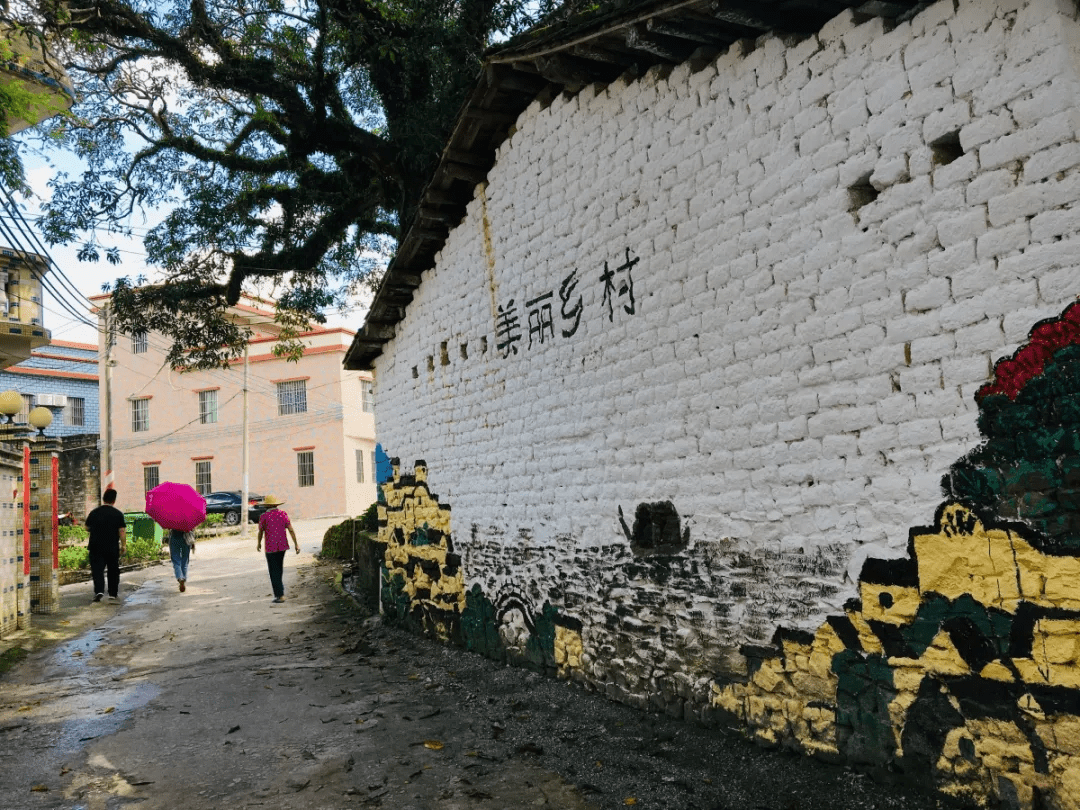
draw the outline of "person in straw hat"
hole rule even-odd
[[[278,603],[284,602],[283,570],[284,558],[288,550],[289,544],[286,532],[291,536],[295,552],[299,554],[299,547],[296,534],[286,512],[279,508],[284,502],[271,495],[262,500],[267,509],[260,517],[257,544],[257,551],[262,551],[263,539],[266,538],[266,549],[265,553],[274,596],[273,602]]]

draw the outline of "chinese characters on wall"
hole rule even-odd
[[[506,358],[555,339],[556,333],[556,314],[559,318],[558,332],[564,338],[571,338],[579,328],[584,308],[583,297],[577,289],[582,280],[577,269],[573,269],[561,282],[557,292],[550,290],[525,301],[520,311],[516,299],[510,299],[504,304],[498,305],[495,329],[497,350]],[[612,268],[607,260],[603,265],[603,272],[594,280],[603,287],[601,304],[609,322],[613,323],[620,311],[630,316],[637,314],[633,272],[640,259],[631,255],[630,248],[625,248],[625,261]]]

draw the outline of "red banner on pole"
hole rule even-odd
[[[30,537],[31,484],[30,475],[30,448],[28,444],[24,444],[23,451],[23,541],[24,567],[24,575],[29,575],[31,570],[30,559],[31,550]]]
[[[58,454],[54,452],[51,457],[51,478],[52,492],[51,496],[52,518],[51,522],[52,530],[52,546],[53,570],[58,569],[59,565],[59,526],[58,503],[58,476],[59,468]]]

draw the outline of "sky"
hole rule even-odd
[[[153,281],[156,269],[146,264],[146,255],[141,239],[110,237],[110,243],[120,250],[121,264],[113,266],[102,257],[98,262],[81,261],[76,257],[78,245],[48,247],[48,253],[82,296],[87,297],[102,294],[103,286],[119,277],[144,275]],[[48,183],[62,170],[74,177],[82,171],[76,158],[68,153],[56,153],[44,156],[29,148],[22,151],[28,183],[36,198],[15,197],[31,227],[35,225],[40,201],[50,194]],[[97,330],[92,326],[79,323],[49,291],[44,290],[43,321],[55,340],[97,344]],[[342,327],[355,331],[362,325],[368,301],[356,299],[348,312],[328,314],[326,326]],[[141,236],[164,216],[164,212],[147,211],[130,222],[135,235]],[[91,322],[97,320],[89,313],[89,302],[81,301]],[[64,293],[68,303],[75,305],[75,295]],[[59,283],[53,283],[58,290],[64,289]]]

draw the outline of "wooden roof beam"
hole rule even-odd
[[[463,210],[464,206],[458,206],[458,210],[447,210],[433,206],[424,206],[420,209],[418,219],[421,221],[453,227],[457,225],[461,220],[464,214]]]
[[[452,191],[429,187],[423,194],[423,200],[436,205],[455,205],[460,203],[460,195],[456,195]]]
[[[608,83],[616,78],[621,70],[612,66],[575,56],[564,54],[553,54],[536,58],[532,61],[541,74],[551,82],[578,89],[594,82]]]
[[[585,43],[574,46],[570,51],[573,55],[590,61],[613,65],[625,69],[636,63],[636,54],[627,52],[611,47],[601,47],[593,43]]]
[[[785,28],[785,15],[758,3],[743,2],[742,0],[713,0],[710,4],[710,11],[715,18],[723,22],[737,25],[760,32]]]
[[[541,90],[546,83],[545,79],[539,75],[535,67],[528,61],[523,60],[512,64],[489,64],[486,68],[490,82],[501,90],[525,94],[530,96]]]
[[[644,25],[636,25],[629,28],[626,35],[626,44],[633,48],[650,53],[676,65],[686,60],[693,51],[693,47],[688,45],[683,41],[661,35],[650,33]]]
[[[375,320],[395,323],[399,322],[404,318],[405,312],[404,308],[384,300],[381,295],[373,302],[369,311],[368,320]]]
[[[396,335],[393,325],[378,324],[367,322],[361,329],[358,334],[363,342],[369,344],[380,343],[393,339]]]
[[[857,14],[872,17],[876,16],[888,18],[896,18],[912,11],[921,5],[921,3],[890,2],[886,0],[870,0],[855,10]]]
[[[693,23],[668,21],[662,18],[653,17],[646,20],[646,29],[651,33],[664,35],[670,37],[708,45],[727,44],[735,39],[730,32],[724,31],[720,26],[703,21]]]
[[[450,177],[465,180],[472,183],[478,183],[483,181],[486,177],[488,171],[485,167],[449,160],[445,160],[440,168]]]
[[[475,109],[469,108],[464,111],[464,117],[478,120],[484,123],[488,123],[494,126],[504,126],[515,123],[521,113],[500,109]]]

